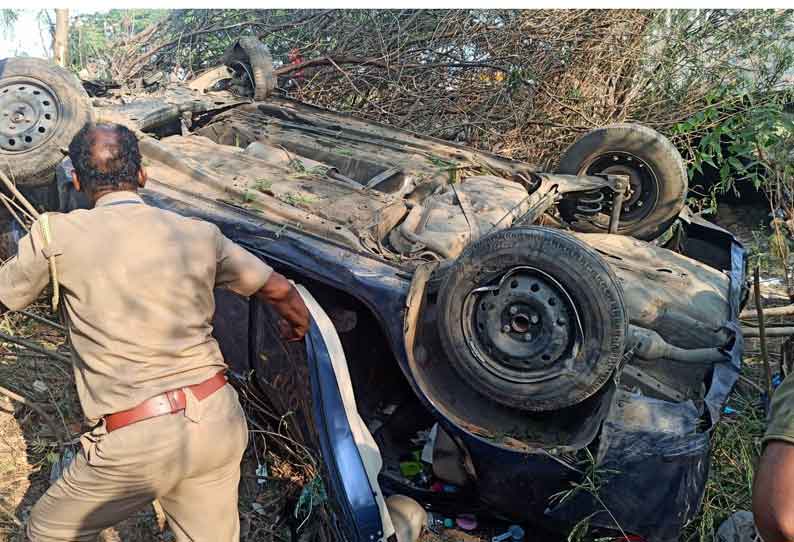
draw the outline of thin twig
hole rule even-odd
[[[752,381],[752,380],[745,376],[740,374],[738,378],[743,382],[752,387],[761,393],[764,393],[765,391],[763,387]]]
[[[47,349],[37,343],[21,338],[10,335],[0,331],[0,340],[17,344],[38,353],[43,354],[51,358],[71,365],[72,362],[70,358],[56,352]]]
[[[54,435],[60,448],[62,449],[64,444],[64,439],[61,438],[61,433],[57,425],[48,413],[46,413],[38,404],[23,396],[4,387],[0,386],[0,394],[24,405],[33,410],[47,423]]]
[[[39,322],[50,326],[60,331],[65,333],[68,331],[66,327],[59,323],[53,321],[41,316],[26,310],[20,310],[15,312],[17,312],[26,316],[34,320]]]
[[[12,181],[0,170],[0,180],[17,200],[26,208],[30,215],[36,218],[39,216],[39,213],[18,189]]]
[[[773,391],[772,376],[772,372],[769,360],[767,345],[767,341],[764,316],[760,291],[760,266],[757,265],[754,270],[754,297],[758,320],[759,338],[761,353],[766,375],[767,393],[767,397],[771,397]]]
[[[15,199],[11,198],[4,194],[0,194],[5,202],[11,205],[17,209],[21,214],[31,222],[35,221],[35,218],[27,211],[25,207],[18,203]]]
[[[6,508],[4,504],[0,500],[0,511],[12,521],[17,528],[22,528],[22,524],[16,516],[10,511]]]
[[[4,194],[0,194],[2,197],[2,201],[7,210],[26,232],[29,232],[29,228],[21,218],[17,214],[14,210],[9,203],[10,199]]]

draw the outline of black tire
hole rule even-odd
[[[647,127],[634,124],[616,124],[590,131],[567,149],[560,161],[559,172],[563,174],[579,175],[602,173],[628,173],[632,178],[632,195],[623,205],[629,209],[621,219],[618,233],[646,240],[655,239],[668,229],[684,206],[688,188],[688,178],[686,168],[681,155],[666,137]],[[604,232],[608,231],[609,209],[589,219],[576,215],[576,196],[572,195],[560,204],[561,215],[575,230],[585,232]]]
[[[66,149],[74,136],[86,123],[92,121],[92,107],[86,92],[77,78],[67,70],[42,59],[30,58],[10,58],[0,60],[0,168],[18,184],[25,186],[40,186],[53,181],[55,166],[65,157],[61,149]],[[19,120],[10,120],[14,114]]]
[[[621,287],[612,270],[596,251],[562,230],[539,227],[504,230],[483,238],[470,245],[447,272],[439,293],[438,329],[443,347],[455,370],[475,390],[497,403],[528,411],[545,411],[561,409],[578,403],[591,396],[607,382],[622,358],[627,330],[627,319]],[[496,352],[480,347],[490,340],[482,324],[494,318],[512,317],[514,306],[529,307],[526,311],[540,317],[531,333],[516,339],[512,329],[496,339],[511,347],[541,349],[523,361],[514,358],[505,364],[492,363],[505,352],[497,345]],[[544,288],[535,289],[537,279],[545,285],[556,283],[567,295],[567,300],[558,305],[557,316],[544,317],[543,310],[552,310],[551,295],[544,297]],[[576,334],[575,320],[581,322],[579,347],[554,353],[558,357],[546,359],[546,354],[559,347],[558,338]],[[540,373],[557,371],[564,366],[568,367],[568,373],[534,382]],[[474,290],[501,281],[502,288],[495,292],[478,293]],[[491,306],[488,300],[501,300],[503,295],[510,299],[509,305]],[[504,283],[505,274],[512,270],[514,278],[529,278],[524,283],[508,278],[509,284]],[[526,369],[515,370],[516,364],[526,364]],[[520,340],[537,332],[536,339]],[[564,308],[569,326],[565,331]],[[575,310],[562,306],[569,302]],[[535,313],[533,303],[541,308]]]
[[[254,101],[264,101],[276,87],[277,82],[274,70],[272,57],[265,45],[256,36],[247,36],[239,39],[230,49],[225,52],[223,59],[224,64],[236,69],[238,63],[246,63],[250,65],[253,73]]]

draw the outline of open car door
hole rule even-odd
[[[340,341],[331,321],[323,309],[305,288],[297,286],[311,314],[311,325],[304,342],[284,343],[279,339],[278,317],[265,303],[253,298],[248,303],[233,294],[217,291],[216,298],[215,336],[219,341],[224,354],[238,373],[242,370],[252,371],[265,400],[271,403],[288,427],[289,435],[310,454],[321,477],[332,529],[337,540],[369,542],[390,539],[394,531],[377,479],[383,462],[375,441],[358,413],[345,357]],[[247,344],[247,359],[242,360],[242,344]],[[244,332],[240,324],[247,318],[248,325]]]

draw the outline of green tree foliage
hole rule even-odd
[[[672,11],[659,19],[652,35],[659,47],[650,47],[645,66],[655,74],[644,101],[652,106],[656,102],[670,111],[680,107],[681,113],[677,121],[661,126],[673,139],[688,160],[690,177],[714,179],[714,184],[704,187],[712,210],[716,194],[746,186],[765,187],[776,174],[782,142],[793,135],[791,123],[783,111],[793,102],[794,58],[792,12],[777,10],[700,10],[696,11]]]
[[[78,15],[72,19],[72,27],[69,37],[69,57],[71,69],[77,72],[84,70],[86,75],[102,79],[111,77],[108,69],[113,57],[113,47],[125,38],[142,32],[154,23],[167,15],[169,10],[132,9],[128,10],[112,9],[108,11]]]
[[[6,38],[10,35],[18,18],[18,10],[12,9],[0,9],[0,31]]]

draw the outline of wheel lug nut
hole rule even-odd
[[[509,309],[510,314],[513,315],[517,314],[518,310],[519,309],[515,306],[511,306]]]
[[[502,332],[507,333],[510,331],[510,326],[508,325],[504,325],[502,328]]]
[[[537,314],[533,314],[530,316],[530,320],[532,324],[536,324],[539,322],[539,318]]]
[[[528,333],[526,333],[523,338],[524,338],[525,341],[531,341],[533,338],[532,334]]]

